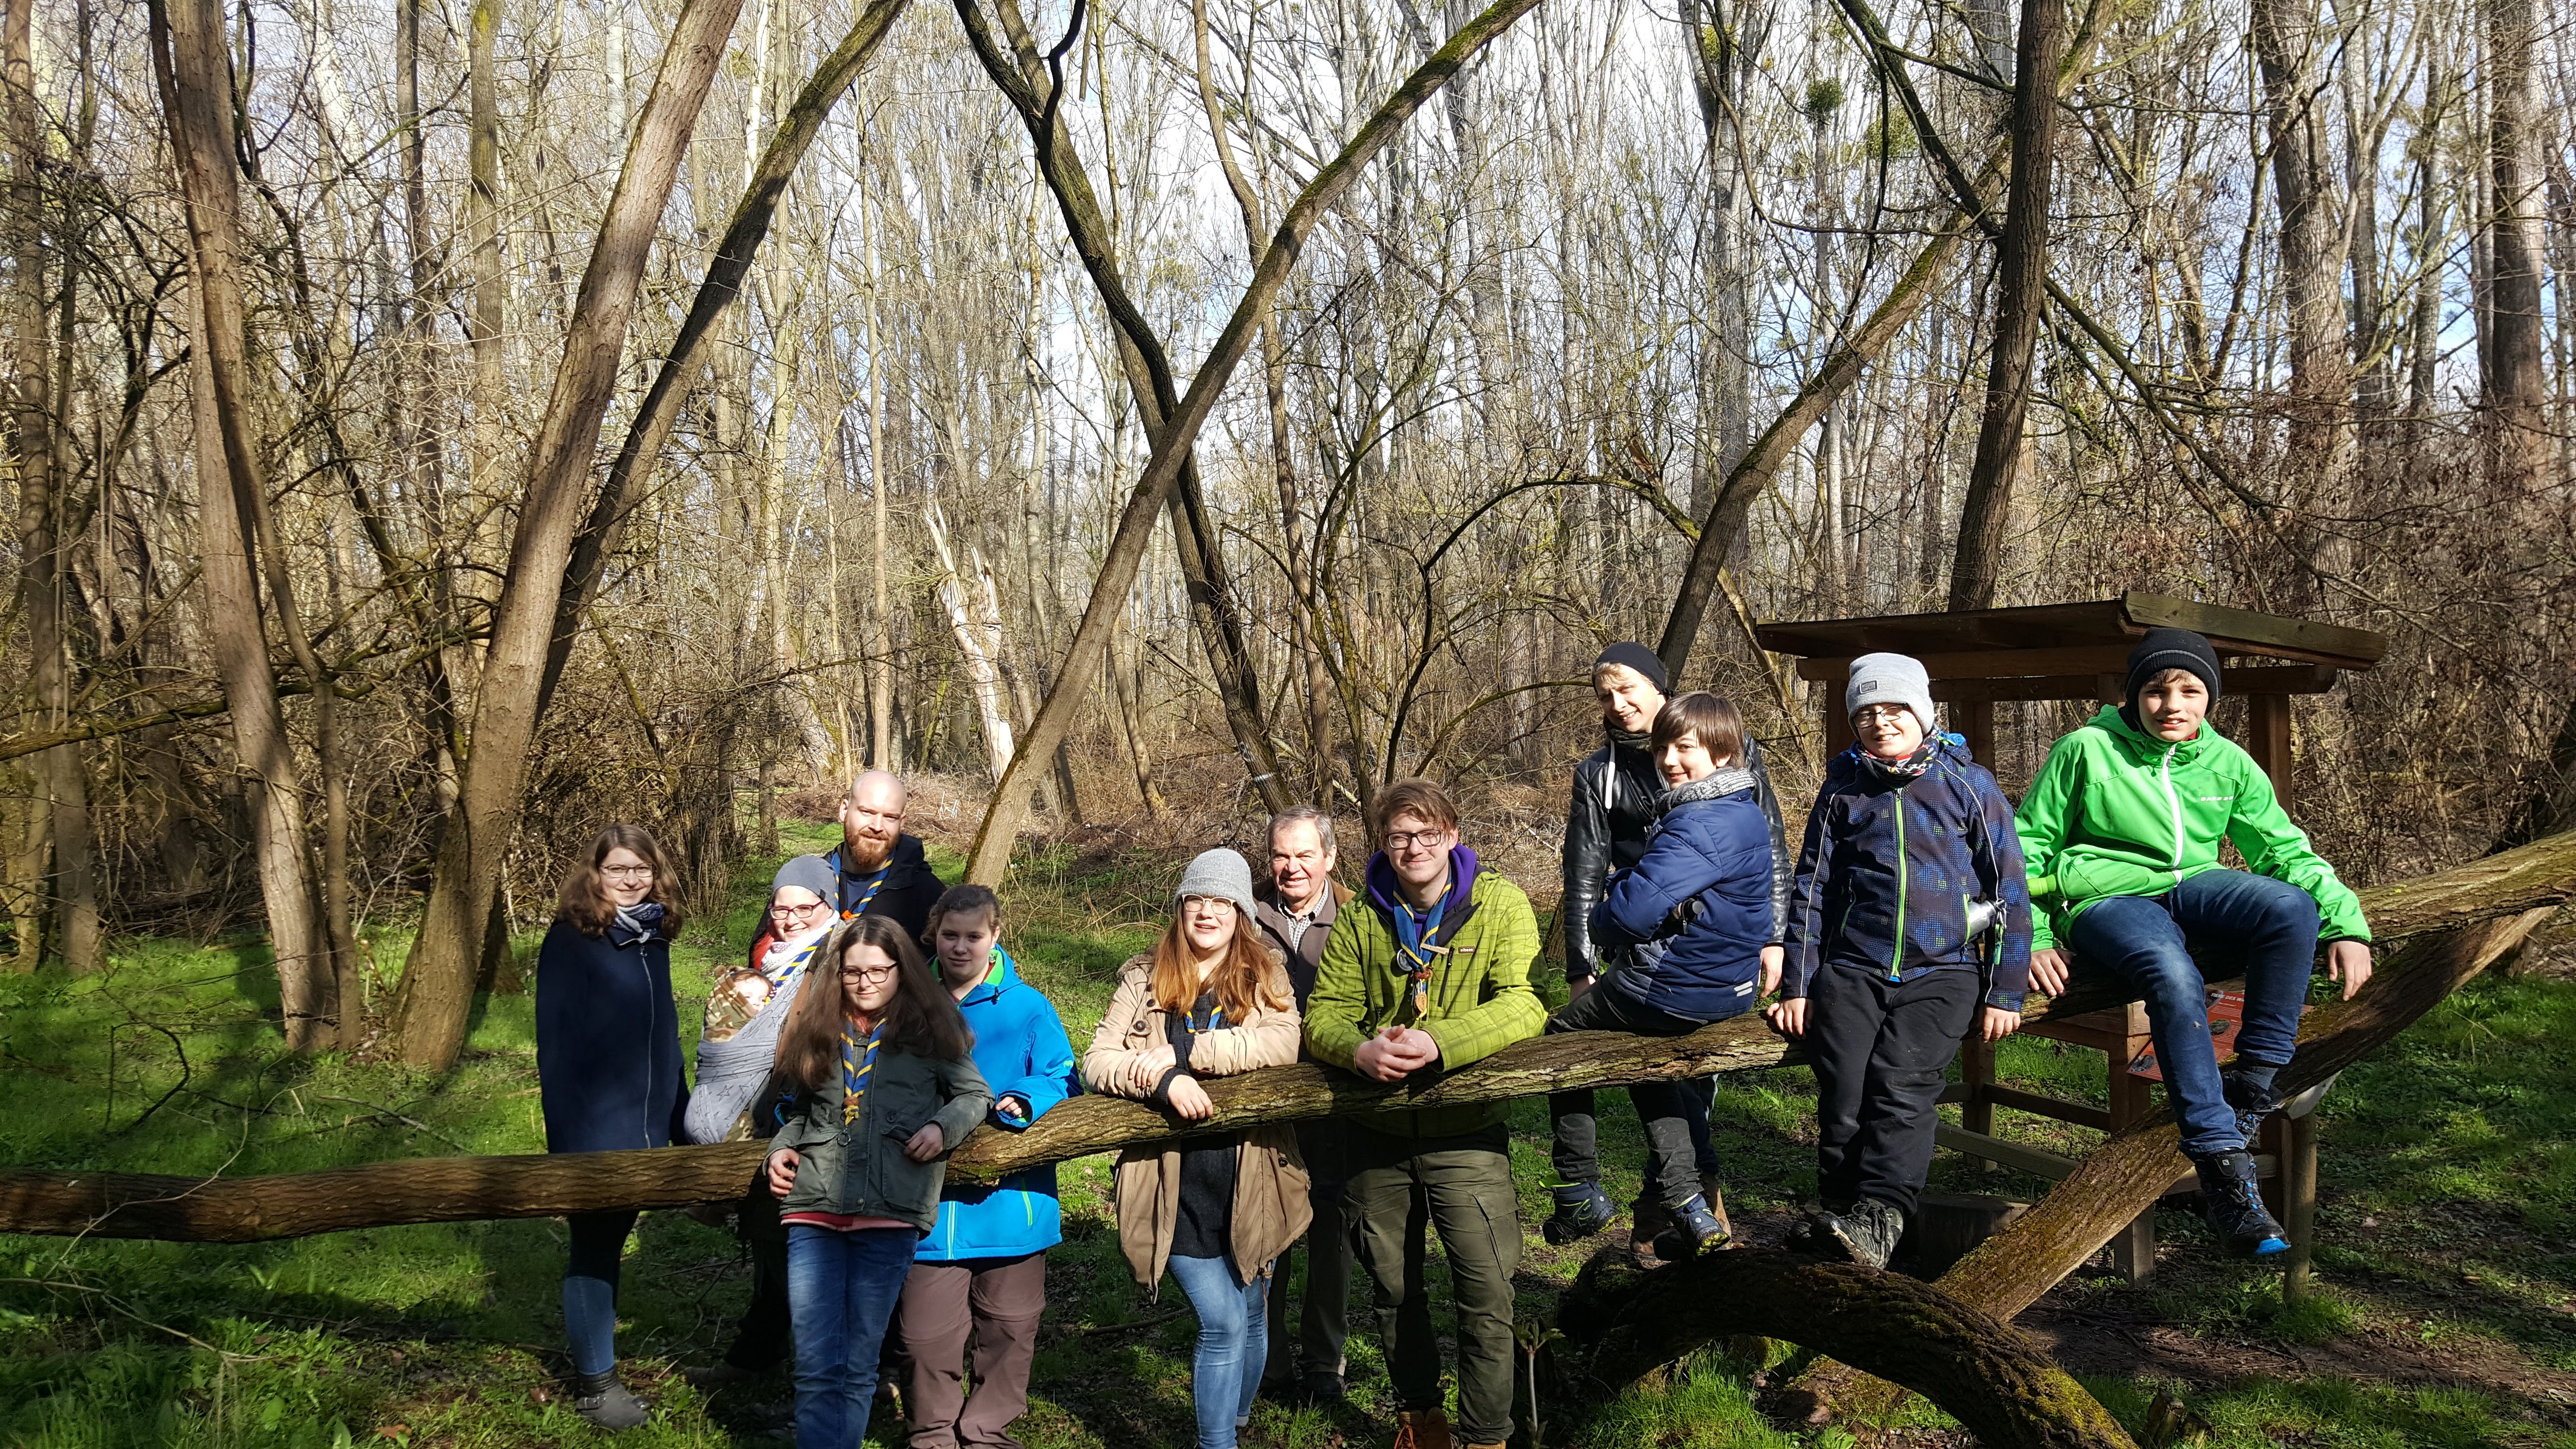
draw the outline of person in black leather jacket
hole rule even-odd
[[[1666,700],[1669,678],[1659,658],[1643,644],[1623,641],[1605,648],[1592,669],[1593,684],[1604,715],[1605,744],[1576,765],[1563,844],[1563,894],[1558,914],[1564,928],[1566,971],[1573,996],[1588,990],[1603,966],[1590,935],[1590,917],[1612,871],[1635,865],[1644,852],[1648,828],[1659,818],[1665,785],[1647,744],[1652,721]],[[1779,964],[1797,860],[1787,847],[1780,809],[1758,744],[1748,734],[1742,766],[1750,771],[1772,842],[1771,943],[1762,952],[1766,966]],[[1695,1153],[1710,1207],[1724,1221],[1724,1211],[1716,1191],[1717,1160],[1708,1138],[1707,1115],[1714,1079],[1698,1079],[1685,1099]],[[1638,1244],[1650,1244],[1657,1229],[1657,1204],[1641,1199],[1633,1232]]]

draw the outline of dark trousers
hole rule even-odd
[[[1284,1386],[1296,1378],[1295,1350],[1302,1349],[1307,1375],[1344,1374],[1350,1280],[1356,1257],[1356,1220],[1348,1209],[1345,1123],[1331,1118],[1297,1123],[1300,1151],[1309,1175],[1312,1222],[1303,1242],[1306,1263],[1299,1331],[1292,1346],[1289,1325],[1291,1310],[1287,1289],[1294,1246],[1276,1261],[1269,1289],[1267,1313],[1267,1359],[1262,1381],[1273,1388]]]
[[[568,1217],[569,1253],[561,1293],[569,1348],[576,1372],[587,1375],[605,1373],[614,1367],[615,1310],[623,1248],[638,1219],[638,1211],[627,1209],[575,1214]]]
[[[2209,1024],[2206,982],[2195,950],[2214,965],[2222,979],[2235,967],[2245,976],[2245,1006],[2235,1051],[2247,1061],[2277,1068],[2290,1062],[2314,961],[2320,914],[2316,901],[2296,885],[2238,871],[2209,869],[2159,897],[2114,897],[2093,902],[2071,922],[2065,937],[2083,971],[2107,971],[2142,997],[2186,1153],[2197,1158],[2246,1146],[2228,1102]]]
[[[1359,1223],[1360,1255],[1374,1288],[1378,1328],[1399,1408],[1413,1412],[1441,1407],[1441,1350],[1429,1310],[1424,1216],[1416,1211],[1417,1201],[1427,1208],[1428,1228],[1437,1231],[1451,1275],[1456,1317],[1459,1439],[1468,1444],[1501,1443],[1511,1437],[1517,1346],[1513,1338],[1514,1278],[1522,1236],[1504,1126],[1446,1138],[1401,1138],[1354,1124],[1347,1129],[1350,1206]]]
[[[1697,1172],[1714,1166],[1708,1146],[1707,1114],[1712,1080],[1641,1082],[1626,1089],[1648,1137],[1649,1153],[1644,1198],[1675,1208],[1701,1192]],[[1655,1036],[1684,1036],[1708,1023],[1675,1015],[1636,1001],[1606,979],[1552,1015],[1545,1028],[1547,1034],[1592,1030],[1616,1031]],[[1552,1163],[1560,1182],[1591,1183],[1599,1181],[1594,1091],[1588,1088],[1549,1095],[1553,1132]]]
[[[909,1449],[950,1449],[954,1446],[993,1446],[997,1449],[1019,1449],[1019,1442],[1007,1429],[1025,1412],[1029,1379],[1045,1302],[1046,1266],[1042,1252],[1013,1257],[914,1263],[901,1296],[901,1332],[912,1367],[906,1410],[910,1425]],[[966,1394],[963,1375],[970,1333],[974,1341],[972,1396]]]
[[[1975,970],[1934,970],[1898,984],[1877,971],[1827,964],[1811,981],[1804,1047],[1817,1079],[1820,1197],[1837,1211],[1865,1197],[1885,1202],[1910,1215],[1931,1164],[1938,1102],[1947,1069],[1976,1016],[1983,984]]]

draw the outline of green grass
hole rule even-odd
[[[244,1247],[0,1236],[0,1445],[558,1445],[596,1440],[558,1399],[562,1226],[542,1220],[388,1228]],[[2576,1371],[2576,1183],[2567,1146],[2576,1109],[2576,985],[2479,982],[2346,1078],[2327,1100],[2323,1295],[2285,1310],[2270,1278],[2195,1250],[2175,1255],[2152,1291],[2079,1277],[2058,1299],[2174,1326],[2201,1340],[2294,1346],[2349,1369],[2392,1345],[2537,1375]],[[250,940],[122,942],[99,976],[0,978],[0,1160],[8,1164],[238,1175],[300,1171],[401,1157],[541,1150],[530,996],[497,994],[479,1002],[463,1064],[446,1077],[284,1051],[266,949]],[[1188,1443],[1191,1322],[1175,1290],[1146,1303],[1117,1252],[1105,1157],[1061,1170],[1068,1241],[1050,1255],[1050,1315],[1022,1437],[1035,1449]],[[763,1405],[789,1396],[783,1377],[704,1399],[676,1373],[721,1351],[749,1284],[732,1234],[657,1212],[641,1224],[624,1270],[620,1355],[657,1415],[622,1444],[707,1446],[769,1442]],[[2422,1389],[2363,1382],[2331,1366],[2294,1382],[2228,1375],[2185,1393],[2222,1445],[2576,1445],[2502,1374]],[[1149,944],[1178,863],[1148,851],[1053,847],[1015,876],[1004,941],[1085,1041],[1125,958]],[[1542,1402],[1551,1445],[1765,1449],[1881,1442],[1888,1427],[1784,1429],[1755,1413],[1750,1366],[1709,1352],[1656,1383],[1594,1405]],[[1813,1192],[1811,1077],[1794,1068],[1722,1080],[1714,1116],[1739,1220],[1790,1207]],[[1362,1288],[1355,1305],[1354,1400],[1333,1412],[1258,1406],[1250,1444],[1325,1449],[1385,1442],[1392,1408]],[[1539,1239],[1549,1177],[1544,1102],[1516,1106],[1512,1165],[1527,1227],[1519,1310],[1547,1315],[1583,1257]],[[747,864],[730,912],[693,921],[673,960],[685,1003],[749,945],[771,860]],[[2102,1101],[2101,1057],[2018,1038],[2004,1045],[2001,1074],[2021,1086]],[[1633,1119],[1609,1092],[1600,1117],[1613,1197],[1634,1195],[1644,1154]],[[2140,1431],[2158,1380],[2116,1376],[2087,1381],[2122,1420]],[[2003,1131],[2074,1152],[2094,1135],[2007,1112]],[[1935,1181],[2028,1195],[2042,1186],[1944,1160]],[[828,849],[830,829],[788,824],[785,849]],[[1900,1422],[1906,1435],[1942,1435],[1947,1420],[1919,1408]],[[378,962],[398,963],[407,939],[393,931],[369,939]],[[2192,1219],[2165,1213],[2164,1237],[2206,1244]]]

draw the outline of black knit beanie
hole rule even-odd
[[[2217,654],[2205,637],[2195,632],[2170,628],[2150,629],[2128,656],[2125,705],[2134,720],[2143,686],[2167,670],[2180,669],[2196,675],[2205,685],[2213,706],[2221,694],[2221,674]]]
[[[1635,671],[1654,685],[1659,692],[1670,693],[1669,676],[1663,663],[1655,653],[1639,642],[1622,641],[1609,645],[1597,658],[1593,668],[1595,675],[1604,666],[1619,665]]]

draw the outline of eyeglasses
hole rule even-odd
[[[889,964],[882,967],[844,967],[840,973],[843,980],[864,983],[895,978],[899,969],[897,965]]]
[[[811,903],[772,906],[768,914],[774,919],[792,919],[827,909],[829,903],[819,900]]]
[[[1881,722],[1896,722],[1900,716],[1912,714],[1908,706],[1894,704],[1880,704],[1865,707],[1852,715],[1855,724],[1869,724]]]
[[[845,806],[844,817],[847,823],[853,826],[864,826],[874,823],[881,823],[888,826],[898,825],[906,817],[903,811],[888,811],[865,810]]]
[[[1237,913],[1239,908],[1236,902],[1229,898],[1192,895],[1182,898],[1181,906],[1184,912],[1195,912],[1212,915],[1232,915]]]
[[[1435,847],[1449,833],[1445,828],[1407,832],[1389,832],[1382,837],[1382,847],[1390,853],[1414,848]]]
[[[600,875],[611,879],[626,880],[650,880],[654,874],[653,868],[648,865],[601,866]]]

